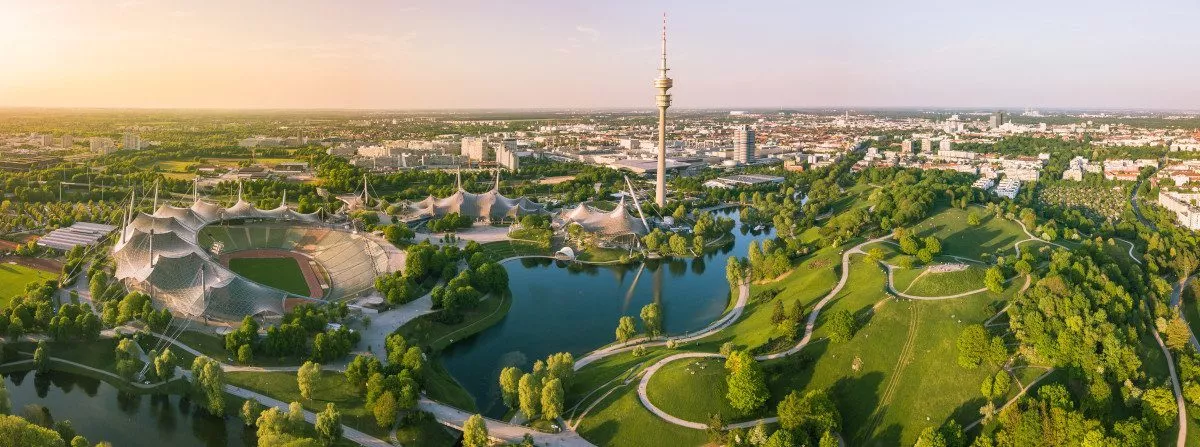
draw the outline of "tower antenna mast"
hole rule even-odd
[[[668,91],[673,85],[672,79],[668,77],[667,56],[666,15],[664,12],[662,31],[662,50],[659,77],[654,80],[654,85],[658,92],[656,96],[656,103],[659,113],[658,156],[657,160],[656,181],[655,202],[661,210],[665,206],[666,136],[666,112],[671,104],[671,96]]]

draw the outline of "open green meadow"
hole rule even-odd
[[[294,258],[284,257],[280,258],[235,258],[230,260],[229,269],[255,282],[272,287],[294,294],[302,296],[308,296],[310,292],[308,285],[298,263]]]
[[[1009,220],[988,215],[981,207],[971,207],[967,210],[952,208],[940,210],[913,228],[919,237],[936,236],[941,240],[944,255],[965,257],[972,259],[979,259],[982,252],[1001,255],[1013,253],[1013,244],[1028,237],[1017,223]],[[980,224],[972,226],[967,223],[967,216],[972,209],[982,217]]]
[[[7,306],[8,302],[14,297],[23,294],[27,285],[31,283],[43,281],[55,280],[59,275],[53,273],[16,264],[2,263],[0,266],[0,307]]]

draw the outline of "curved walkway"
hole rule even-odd
[[[890,239],[890,235],[863,242],[844,252],[842,258],[840,279],[833,289],[820,300],[809,314],[806,322],[804,335],[798,343],[788,350],[776,353],[756,356],[755,360],[762,361],[780,358],[791,355],[799,351],[810,343],[820,311],[841,292],[849,279],[850,256],[854,254],[866,254],[861,250],[865,245]],[[682,359],[708,357],[725,358],[719,353],[691,352],[677,354],[663,358],[646,370],[642,376],[638,386],[638,397],[645,408],[664,420],[674,424],[696,429],[706,429],[707,425],[684,420],[671,415],[660,409],[651,402],[647,394],[647,389],[650,378],[660,368],[670,362]],[[777,421],[777,417],[769,417],[726,425],[726,429],[752,427],[760,422],[769,423]],[[742,286],[748,290],[748,286]],[[738,311],[740,316],[740,307]]]
[[[862,242],[843,253],[840,278],[834,288],[814,306],[807,319],[804,335],[796,345],[786,351],[756,356],[755,360],[762,361],[776,359],[788,356],[798,352],[810,343],[817,319],[821,310],[842,291],[849,278],[850,256],[854,254],[865,254],[862,248],[869,244],[890,239],[891,234]],[[725,357],[716,353],[691,352],[677,354],[663,358],[646,370],[642,376],[638,386],[638,397],[645,408],[667,422],[686,427],[697,429],[706,429],[707,425],[678,418],[660,409],[651,402],[647,394],[647,389],[650,378],[661,367],[675,360],[691,358]],[[985,291],[987,288],[944,297],[921,297],[898,293],[892,285],[891,267],[884,263],[888,271],[887,287],[892,292],[907,298],[922,300],[935,300],[957,298]],[[760,422],[767,423],[775,422],[778,418],[770,417],[726,425],[726,429],[751,427]],[[1069,247],[1042,239],[1030,233],[1022,222],[1016,221],[1030,238],[1014,243],[1014,248],[1019,252],[1019,244],[1032,240],[1040,241],[1068,249]],[[1029,277],[1026,282],[1024,287],[1028,287]],[[576,370],[580,367],[577,361]]]
[[[893,266],[889,264],[881,262],[887,271],[887,277],[886,286],[889,292],[901,297],[916,300],[935,301],[959,298],[988,291],[986,287],[957,294],[941,296],[923,296],[913,295],[898,291],[894,286],[893,275]]]

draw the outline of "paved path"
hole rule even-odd
[[[1179,430],[1177,438],[1177,447],[1185,447],[1187,442],[1187,413],[1185,403],[1182,395],[1181,388],[1175,368],[1173,357],[1163,341],[1157,330],[1151,328],[1151,332],[1163,353],[1168,363],[1168,369],[1175,399],[1177,404],[1178,422]]]
[[[850,258],[851,254],[866,254],[861,250],[864,246],[889,239],[889,235],[863,242],[844,252],[842,257],[841,274],[839,281],[831,291],[814,306],[807,319],[804,335],[796,345],[785,351],[777,353],[755,356],[755,360],[762,361],[780,358],[797,353],[810,342],[817,318],[821,310],[838,295],[849,279]],[[691,352],[678,354],[666,357],[658,361],[643,373],[637,389],[639,399],[645,408],[666,421],[681,426],[697,429],[706,429],[708,425],[684,420],[673,416],[660,409],[651,402],[647,394],[647,389],[650,378],[661,367],[673,361],[690,358],[725,358],[721,355],[716,353]],[[777,421],[776,417],[770,417],[726,425],[726,429],[752,427],[760,422],[769,423]]]
[[[527,427],[520,426],[488,418],[484,418],[490,437],[506,442],[519,443],[527,433],[532,436],[536,445],[541,446],[570,446],[594,446],[575,432],[565,428],[562,432],[553,434],[540,432]],[[474,414],[422,397],[418,403],[418,408],[434,415],[436,419],[444,425],[460,430],[467,419]]]
[[[1183,289],[1186,287],[1187,283],[1195,279],[1196,275],[1192,275],[1192,276],[1177,282],[1172,287],[1172,293],[1170,302],[1170,306],[1178,311],[1180,315],[1186,322],[1186,318],[1183,313],[1181,297]],[[1200,353],[1200,341],[1197,340],[1195,333],[1191,331],[1191,326],[1188,324],[1191,345]]]
[[[164,383],[158,383],[147,384],[131,381],[114,373],[76,362],[56,357],[50,357],[50,361],[69,365],[111,378],[140,389],[153,389]],[[226,385],[225,391],[233,395],[246,399],[254,399],[265,405],[277,407],[288,411],[288,404],[258,393],[231,385]],[[363,446],[372,447],[379,447],[390,446],[391,444],[344,425],[343,426],[344,437]],[[305,409],[305,420],[315,424],[316,414]],[[5,363],[5,366],[32,363],[31,359]],[[181,368],[181,377],[190,377],[190,372]]]
[[[730,325],[740,317],[749,298],[749,284],[741,284],[738,288],[738,297],[732,309],[719,319],[697,333],[683,336],[668,337],[659,341],[650,341],[644,337],[632,340],[625,344],[614,344],[591,352],[576,361],[573,369],[578,370],[589,364],[604,358],[620,353],[630,351],[639,346],[649,347],[666,345],[669,340],[678,343],[684,343],[705,338]]]
[[[901,297],[916,300],[920,300],[933,301],[959,298],[988,291],[986,287],[953,295],[937,296],[923,296],[913,295],[898,291],[894,286],[893,275],[893,266],[889,264],[881,262],[884,266],[887,272],[887,279],[886,286],[889,292]]]

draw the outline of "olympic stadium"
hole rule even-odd
[[[190,206],[178,207],[166,204],[156,207],[152,215],[133,211],[132,203],[112,253],[116,266],[116,278],[124,282],[129,289],[146,292],[157,302],[177,313],[234,320],[250,315],[267,317],[282,314],[293,306],[304,303],[337,301],[352,298],[372,289],[374,277],[389,271],[389,260],[382,241],[373,240],[342,225],[334,225],[319,212],[300,213],[283,204],[271,210],[259,209],[243,199],[239,190],[237,203],[227,208],[196,198]],[[297,288],[272,283],[277,277],[296,275]],[[239,261],[247,267],[239,271]]]

